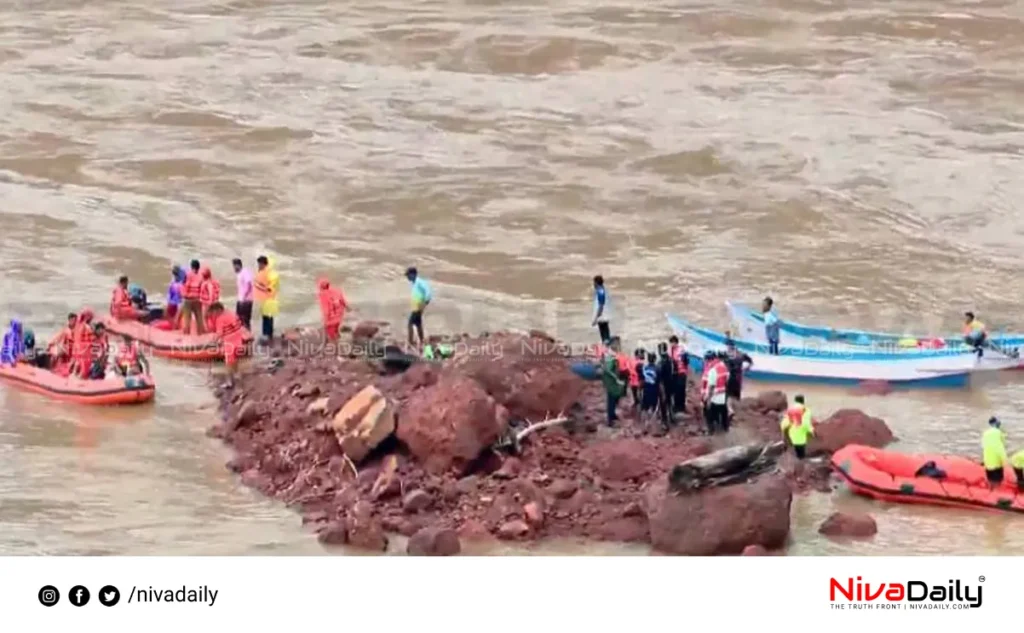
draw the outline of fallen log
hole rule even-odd
[[[784,451],[785,445],[782,441],[768,444],[748,444],[730,447],[677,464],[669,473],[669,484],[672,489],[683,491],[730,484],[745,480],[754,475],[763,473],[774,467],[777,459]]]
[[[505,434],[494,444],[493,448],[500,450],[507,450],[514,454],[521,452],[521,443],[530,435],[541,430],[564,424],[570,421],[568,417],[561,415],[554,418],[550,418],[532,424],[528,423],[525,429],[519,430],[515,427],[510,425]]]

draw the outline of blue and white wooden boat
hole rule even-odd
[[[856,347],[872,347],[879,351],[889,350],[899,354],[918,354],[938,351],[957,352],[971,349],[960,336],[940,337],[944,347],[937,351],[917,348],[917,341],[934,340],[935,337],[918,336],[847,329],[811,326],[780,319],[780,337],[782,344],[804,344],[809,341],[826,342]],[[763,313],[741,303],[725,302],[734,329],[733,333],[737,337],[760,342],[766,341]],[[1005,351],[1009,355],[1019,355],[1019,348],[1024,347],[1024,334],[991,334],[989,338],[993,346]]]
[[[1015,359],[977,358],[976,354],[966,353],[910,357],[842,348],[814,347],[780,348],[778,355],[767,354],[767,344],[733,339],[738,349],[748,354],[754,362],[745,375],[754,380],[825,383],[843,385],[855,385],[865,382],[883,381],[898,387],[918,388],[927,387],[953,388],[967,386],[971,373],[986,369],[1003,369],[1016,363]],[[666,315],[671,327],[685,340],[691,366],[702,368],[704,352],[724,350],[727,338],[725,334],[702,328],[672,315]]]

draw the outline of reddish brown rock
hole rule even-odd
[[[749,545],[743,549],[742,554],[744,556],[763,556],[768,555],[767,550],[762,546],[758,544],[752,544],[754,545]]]
[[[696,555],[737,554],[749,544],[758,543],[767,547],[780,548],[785,544],[789,533],[792,492],[783,478],[766,476],[749,483],[712,488],[693,494],[675,494],[669,491],[667,478],[659,479],[648,491],[645,501],[645,508],[649,521],[651,541],[655,548],[673,554]]]
[[[418,556],[452,556],[461,553],[461,545],[459,537],[455,531],[447,528],[427,527],[419,530],[409,538],[407,546],[407,554]]]
[[[460,527],[458,531],[459,536],[464,540],[469,541],[475,541],[489,540],[494,537],[487,528],[481,521],[474,520],[470,520],[463,523]]]
[[[539,526],[543,524],[544,520],[544,513],[540,505],[536,502],[529,502],[523,506],[523,510],[527,523],[534,526]]]
[[[344,522],[330,524],[324,527],[318,532],[318,540],[325,545],[343,545],[347,543],[348,529]]]
[[[521,463],[516,457],[509,457],[504,459],[500,467],[492,476],[499,479],[513,479],[517,477],[523,469]]]
[[[258,406],[252,401],[244,402],[230,421],[229,428],[233,430],[256,421],[260,416],[260,412]]]
[[[380,471],[376,476],[371,487],[371,497],[377,500],[381,500],[399,496],[402,490],[402,485],[397,473],[397,458],[393,455],[389,455],[385,460],[384,464]]]
[[[410,451],[430,472],[439,473],[451,470],[461,471],[480,455],[482,451],[495,443],[504,431],[508,422],[507,416],[477,382],[464,376],[453,374],[442,377],[435,385],[419,390],[412,394],[401,411],[397,435]]]
[[[425,510],[430,507],[433,502],[431,495],[422,490],[414,490],[406,494],[403,499],[402,506],[404,512],[412,514]]]
[[[763,392],[754,398],[741,400],[744,406],[763,413],[782,412],[788,408],[788,399],[786,393],[779,391]]]
[[[381,522],[373,516],[373,508],[368,502],[358,502],[345,521],[347,543],[354,547],[376,551],[383,551],[387,549],[388,542]]]
[[[346,403],[333,419],[332,425],[342,451],[356,463],[362,462],[375,448],[395,431],[395,416],[394,409],[383,394],[375,387],[371,385],[366,387]]]
[[[894,438],[891,431],[883,420],[869,416],[859,410],[843,409],[834,413],[828,418],[815,426],[815,434],[808,446],[808,455],[830,454],[849,444],[856,444],[880,448],[889,444]]]
[[[377,335],[380,330],[379,326],[375,323],[363,321],[357,324],[352,331],[352,339],[370,339]]]
[[[504,523],[500,526],[497,534],[500,539],[511,540],[525,537],[530,531],[529,526],[524,522],[520,520],[515,520]]]
[[[547,490],[551,495],[557,499],[567,499],[572,497],[578,489],[578,483],[572,480],[562,479],[556,479],[548,486]]]
[[[826,536],[835,537],[867,538],[873,536],[877,533],[877,525],[872,516],[865,514],[850,514],[838,512],[832,514],[820,525],[818,532]]]

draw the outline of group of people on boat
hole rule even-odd
[[[11,320],[7,331],[4,335],[0,355],[0,365],[10,367],[25,363],[47,370],[64,377],[75,377],[88,380],[103,380],[111,367],[123,377],[149,373],[148,362],[139,349],[138,344],[127,336],[123,336],[116,352],[112,354],[109,336],[104,323],[95,321],[92,311],[87,308],[78,313],[69,313],[65,325],[46,346],[45,350],[38,350],[33,330],[24,328],[19,320]]]

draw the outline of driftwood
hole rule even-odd
[[[521,443],[530,435],[541,430],[549,428],[569,422],[569,418],[563,415],[553,418],[547,418],[539,422],[533,423],[527,423],[525,428],[517,427],[510,425],[505,434],[495,443],[494,448],[499,449],[507,450],[515,454],[521,453]]]
[[[669,487],[678,491],[687,491],[726,485],[747,480],[752,476],[766,472],[774,467],[777,459],[785,451],[785,445],[782,441],[768,444],[749,444],[730,447],[677,464],[669,474]]]

